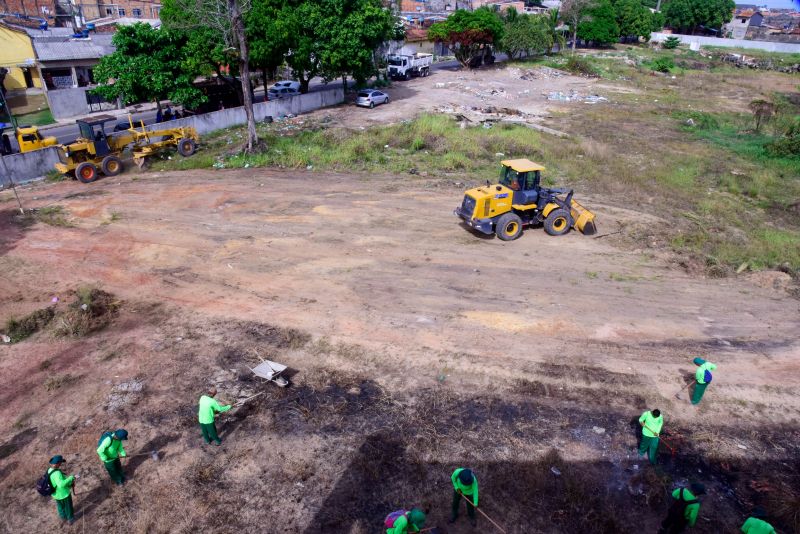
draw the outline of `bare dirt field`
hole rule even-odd
[[[467,465],[478,474],[482,508],[510,532],[654,532],[668,505],[667,490],[693,479],[708,485],[696,532],[735,532],[754,504],[767,506],[781,532],[797,528],[800,388],[800,302],[760,278],[707,279],[690,276],[655,253],[619,246],[607,232],[633,220],[660,224],[654,217],[587,199],[598,215],[600,235],[592,239],[574,232],[556,239],[533,227],[514,243],[479,237],[458,224],[451,211],[460,201],[464,188],[421,179],[247,169],[131,174],[85,186],[76,182],[34,185],[21,193],[32,207],[62,206],[64,218],[51,225],[19,219],[9,195],[0,204],[0,317],[19,317],[52,306],[44,326],[25,341],[0,346],[0,372],[4,386],[0,403],[0,496],[4,504],[0,532],[28,532],[56,526],[54,504],[36,495],[33,485],[53,453],[68,457],[67,472],[79,474],[75,498],[79,521],[68,532],[378,532],[387,512],[417,504],[429,510],[429,524],[449,533],[474,532],[464,521],[448,527],[451,470]],[[233,401],[264,391],[262,396],[220,418],[223,447],[203,446],[196,420],[197,397],[211,384],[219,385],[221,399]],[[129,484],[113,488],[94,452],[100,432],[121,426],[130,431]],[[661,448],[661,466],[652,468],[636,454],[635,418],[647,407],[665,412],[665,435],[676,452]],[[702,404],[694,407],[674,395],[691,377],[695,355],[719,364]],[[87,285],[108,292],[88,328],[73,325],[75,291]],[[291,388],[257,382],[248,370],[261,356],[291,366]],[[479,517],[479,532],[492,527]]]

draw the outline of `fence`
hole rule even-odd
[[[650,40],[656,42],[662,42],[669,37],[676,37],[680,39],[681,43],[688,44],[697,43],[701,46],[753,49],[783,53],[800,53],[800,44],[794,43],[786,43],[766,41],[757,41],[742,39],[728,39],[711,37],[675,34],[670,34],[654,32],[651,36]]]
[[[295,115],[338,104],[344,102],[344,91],[341,87],[300,95],[287,99],[254,104],[254,113],[257,121],[262,121],[268,116],[279,117],[291,114]],[[9,185],[9,176],[13,176],[15,183],[27,182],[42,176],[52,169],[58,158],[57,148],[51,147],[22,154],[16,154],[2,157],[0,163],[0,183],[5,187]],[[157,129],[184,126],[194,127],[201,135],[217,130],[247,123],[244,107],[236,107],[147,126],[147,129]]]

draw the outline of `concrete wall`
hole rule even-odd
[[[89,113],[89,108],[86,98],[86,88],[66,88],[48,91],[47,96],[51,112],[56,119],[84,116]]]
[[[292,98],[256,104],[254,110],[256,121],[263,121],[267,115],[277,118],[291,114],[297,115],[321,108],[336,105],[344,102],[344,92],[342,87],[300,95]],[[8,155],[0,158],[0,182],[5,188],[9,183],[9,176],[13,177],[15,183],[23,183],[44,175],[51,170],[58,159],[57,150],[53,147],[21,154]],[[246,114],[243,107],[237,107],[148,126],[148,130],[181,126],[193,126],[201,136],[213,131],[246,123]]]
[[[254,105],[254,113],[256,121],[263,121],[267,115],[276,118],[291,114],[297,115],[321,108],[339,104],[344,102],[344,93],[342,88],[337,88],[313,92],[286,99],[259,103]],[[217,130],[246,123],[246,114],[243,107],[237,107],[179,119],[147,126],[148,130],[185,126],[194,127],[200,135]]]
[[[736,39],[725,39],[712,37],[696,36],[676,34],[669,34],[654,32],[651,36],[650,40],[656,42],[662,42],[669,37],[677,37],[685,44],[698,43],[702,46],[726,47],[733,48],[756,49],[772,52],[787,53],[800,53],[800,44],[759,41]]]
[[[54,164],[59,160],[57,150],[53,147],[48,148],[25,153],[9,155],[0,158],[0,183],[2,183],[3,187],[7,187],[10,183],[9,177],[13,177],[14,182],[18,184],[46,174],[54,168]]]

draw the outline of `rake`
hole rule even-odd
[[[464,496],[464,494],[459,491],[459,495],[468,503],[472,506],[480,513],[493,525],[501,532],[504,534],[507,532],[501,527],[475,504]]]

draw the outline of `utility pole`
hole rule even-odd
[[[658,0],[657,3],[656,12],[660,12],[661,4],[662,0]]]

